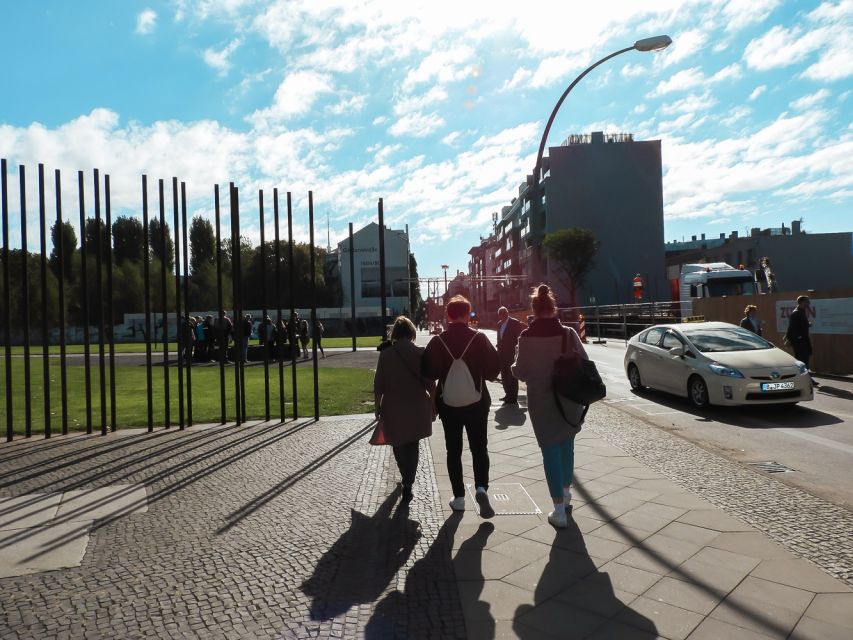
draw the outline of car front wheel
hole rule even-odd
[[[638,368],[635,364],[631,363],[628,368],[628,376],[629,382],[631,389],[635,391],[639,391],[644,388],[642,382]]]
[[[706,383],[700,376],[692,376],[688,382],[688,395],[690,400],[695,407],[701,409],[707,408],[710,404],[708,390]]]

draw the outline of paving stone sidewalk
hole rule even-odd
[[[217,426],[156,432],[122,431],[104,438],[77,436],[0,444],[0,546],[14,557],[27,556],[26,566],[38,572],[0,577],[0,638],[280,638],[333,637],[410,638],[464,637],[465,627],[451,563],[451,547],[438,533],[444,524],[428,446],[424,443],[416,500],[408,507],[400,504],[396,473],[388,448],[368,445],[372,415],[310,421]],[[8,571],[21,573],[10,561]],[[43,570],[50,561],[56,570]]]
[[[498,515],[487,522],[478,516],[470,499],[467,512],[446,530],[452,538],[453,558],[469,638],[654,638],[689,639],[783,638],[848,639],[853,637],[853,591],[847,583],[792,552],[814,549],[796,544],[809,528],[786,532],[791,544],[776,543],[764,531],[780,528],[778,521],[767,522],[762,531],[752,525],[774,516],[771,509],[758,510],[748,523],[715,505],[738,503],[738,492],[747,507],[763,501],[769,506],[785,503],[829,510],[833,506],[806,495],[792,501],[789,487],[749,472],[756,480],[740,486],[744,475],[719,476],[729,470],[725,461],[682,440],[659,442],[653,427],[634,424],[610,406],[596,405],[576,442],[576,471],[574,509],[569,528],[558,532],[545,521],[551,505],[540,456],[525,410],[495,404],[489,428],[492,495],[505,493],[501,485],[521,484],[544,513],[537,515]],[[444,462],[444,442],[439,423],[431,442],[445,514],[453,521],[446,503],[452,496]],[[835,536],[836,575],[850,576],[849,557],[853,544],[849,536]],[[473,478],[469,453],[463,457],[467,481]],[[493,387],[493,397],[500,396],[500,387]]]

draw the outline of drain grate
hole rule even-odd
[[[761,462],[752,462],[747,464],[754,469],[768,473],[779,473],[794,472],[795,470],[775,461],[763,461]]]

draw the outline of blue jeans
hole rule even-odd
[[[574,436],[564,441],[542,448],[542,453],[547,484],[552,498],[563,498],[563,488],[571,485],[573,478],[574,452]]]
[[[248,349],[249,343],[249,337],[242,337],[242,359],[245,363],[247,360]]]

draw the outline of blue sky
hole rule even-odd
[[[322,244],[328,215],[333,244],[345,234],[348,221],[363,225],[375,215],[377,198],[384,197],[386,218],[392,227],[409,226],[422,275],[439,275],[442,262],[466,270],[468,249],[488,232],[492,213],[507,205],[532,167],[542,128],[558,95],[587,64],[642,37],[668,33],[675,44],[660,54],[629,52],[599,67],[568,97],[548,139],[555,146],[570,134],[601,130],[662,140],[666,240],[784,224],[802,217],[809,232],[850,231],[853,225],[853,0],[758,0],[543,2],[481,2],[333,0],[204,0],[81,2],[6,3],[0,24],[4,68],[0,118],[0,156],[25,165],[33,177],[37,161],[62,170],[66,214],[76,218],[75,171],[97,168],[110,173],[116,212],[140,212],[140,174],[186,180],[192,212],[211,214],[213,184],[234,181],[240,186],[245,234],[258,239],[257,189],[293,191],[299,237],[307,237],[307,189],[313,189]],[[10,175],[11,212],[17,212],[17,178]],[[28,224],[31,248],[37,248],[37,221]],[[13,243],[20,240],[15,215],[11,220]],[[38,210],[33,188],[27,207]]]

